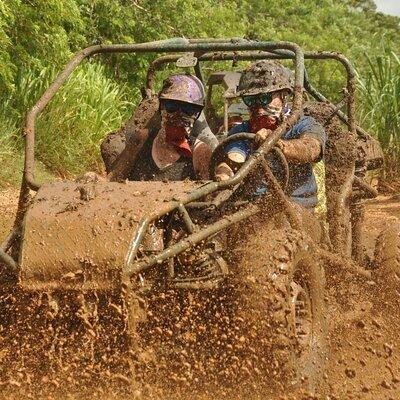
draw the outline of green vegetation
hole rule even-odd
[[[400,19],[377,13],[372,0],[224,0],[204,0],[200,3],[194,0],[29,0],[0,0],[0,160],[2,167],[0,174],[0,185],[15,179],[15,174],[9,171],[20,171],[21,140],[19,131],[26,112],[40,96],[55,76],[75,52],[92,44],[145,42],[179,36],[190,37],[247,37],[256,39],[293,41],[310,50],[329,50],[343,52],[355,63],[360,75],[360,119],[366,128],[376,132],[393,162],[399,158],[399,65],[397,56],[400,52]],[[136,57],[131,55],[116,55],[100,56],[78,68],[38,121],[37,132],[37,158],[54,173],[63,176],[73,175],[88,169],[100,170],[98,144],[106,133],[117,128],[129,114],[139,99],[147,67],[154,55]],[[343,69],[330,61],[308,64],[310,75],[315,85],[334,100],[344,83]],[[382,45],[392,50],[382,56]]]
[[[52,106],[38,119],[37,128],[39,133],[37,140],[37,154],[39,159],[51,170],[61,174],[74,174],[89,170],[101,170],[99,145],[107,133],[119,128],[132,110],[132,103],[128,101],[126,86],[118,85],[109,79],[104,72],[104,67],[98,64],[86,63],[84,67],[79,69],[60,91],[52,101]],[[28,86],[31,81],[29,78],[24,80],[23,84]],[[49,70],[47,76],[53,76],[53,70]]]
[[[125,85],[119,85],[107,77],[104,66],[96,63],[86,63],[83,67],[79,68],[66,85],[62,87],[52,101],[51,106],[39,117],[37,124],[36,155],[41,164],[54,173],[61,176],[66,176],[88,170],[101,170],[99,145],[101,141],[108,132],[118,129],[129,115],[132,110],[132,104],[127,98],[137,98],[139,94],[126,89]],[[16,89],[13,101],[18,106],[13,109],[15,113],[14,118],[1,118],[0,155],[5,162],[6,167],[1,174],[4,181],[15,182],[16,170],[19,176],[22,168],[20,156],[22,144],[18,137],[18,126],[24,111],[31,107],[33,101],[39,97],[55,77],[55,68],[44,68],[38,76],[31,71],[21,73],[15,84]]]
[[[360,79],[359,84],[360,90],[361,110],[361,123],[371,131],[376,134],[387,156],[387,171],[394,175],[400,173],[400,59],[393,51],[388,51],[374,59],[367,57],[370,68],[365,75],[364,79]]]

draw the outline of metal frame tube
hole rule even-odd
[[[11,271],[15,273],[16,272],[18,271],[18,265],[11,256],[10,256],[1,249],[0,250],[0,262],[1,262],[7,265]]]
[[[349,116],[347,116],[338,109],[336,113],[342,121],[349,125],[350,130],[354,130],[355,120],[355,87],[354,83],[355,73],[355,69],[347,58],[343,54],[332,52],[304,52],[304,59],[330,59],[338,61],[345,67],[347,76],[347,86],[350,87],[348,107],[349,111]],[[282,50],[274,50],[270,52],[256,52],[239,54],[235,53],[206,53],[198,57],[198,61],[203,61],[252,60],[269,58],[270,59],[293,59],[295,54]],[[155,72],[163,65],[178,60],[179,55],[167,55],[158,58],[152,62],[147,74],[146,83],[146,88],[152,92],[154,89]],[[305,72],[304,88],[317,100],[331,103],[328,99],[316,90],[309,82],[307,74]],[[355,125],[355,130],[357,134],[364,137],[370,135],[361,128]]]
[[[302,66],[303,71],[296,71],[298,76],[301,80],[297,79],[297,84],[303,87],[304,73],[304,60],[303,53],[298,45],[290,42],[242,41],[233,42],[228,39],[214,40],[189,40],[180,38],[161,41],[137,44],[105,45],[98,45],[89,47],[77,53],[28,113],[23,131],[25,138],[25,155],[24,180],[29,188],[37,191],[41,185],[34,180],[34,156],[35,134],[35,122],[37,117],[49,102],[71,74],[81,63],[84,59],[96,54],[107,53],[137,53],[160,52],[192,52],[223,51],[266,50],[286,49],[295,54],[295,63],[300,62],[295,68],[298,69]]]
[[[191,234],[193,233],[195,229],[195,225],[191,219],[189,214],[187,210],[183,204],[181,202],[178,207],[179,212],[181,215],[185,224],[187,231]]]
[[[6,238],[0,246],[0,249],[6,252],[9,250],[15,241],[20,235],[21,233],[19,229],[15,228],[13,228],[9,235]]]
[[[223,218],[217,222],[199,231],[194,233],[158,254],[147,257],[129,266],[125,270],[125,276],[130,277],[135,274],[143,272],[151,267],[177,255],[201,242],[210,236],[252,215],[256,214],[260,209],[256,206],[252,205],[244,210],[239,211],[227,217]]]

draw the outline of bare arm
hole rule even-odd
[[[197,177],[203,180],[209,179],[209,168],[212,152],[211,147],[207,144],[197,139],[194,146],[193,155],[193,166]]]
[[[314,137],[304,134],[303,136],[297,139],[285,140],[279,140],[276,145],[281,149],[287,160],[293,163],[301,164],[312,163],[316,162],[321,158],[322,150],[321,144],[319,140]]]

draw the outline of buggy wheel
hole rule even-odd
[[[246,327],[249,349],[256,349],[253,359],[264,360],[261,367],[268,383],[275,382],[277,387],[286,391],[300,389],[312,394],[320,392],[322,385],[327,350],[326,337],[327,333],[326,310],[324,294],[325,278],[323,269],[313,252],[308,240],[297,232],[289,230],[269,230],[267,235],[259,232],[252,237],[247,237],[246,250],[242,258],[243,276],[245,284],[241,286],[238,312]]]

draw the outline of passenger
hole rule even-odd
[[[239,82],[237,93],[248,107],[250,119],[232,128],[228,135],[243,132],[255,133],[255,139],[256,145],[261,145],[271,134],[291,113],[287,103],[288,97],[293,91],[293,75],[291,71],[277,62],[265,60],[261,60],[249,66],[243,73]],[[311,117],[307,116],[302,116],[297,123],[283,134],[282,139],[278,140],[276,146],[280,148],[288,162],[290,175],[289,179],[288,192],[292,200],[299,204],[311,209],[317,205],[317,184],[313,171],[312,164],[322,159],[326,140],[325,132],[322,126]],[[216,174],[217,180],[227,180],[239,169],[251,152],[249,141],[240,141],[227,146],[225,160],[217,166]]]
[[[123,173],[122,179],[136,180],[158,180],[162,181],[169,180],[173,181],[188,179],[209,179],[209,163],[213,148],[219,143],[208,127],[202,112],[205,104],[205,93],[203,85],[197,77],[187,74],[172,75],[165,80],[162,88],[158,96],[159,103],[156,108],[157,120],[148,131],[143,139],[138,128],[134,127],[133,132],[126,136],[126,143],[125,154],[118,154],[115,165],[107,157],[106,145],[110,149],[110,143],[105,141],[102,145],[102,154],[110,177],[116,171],[125,169],[124,163],[130,164],[128,173]],[[117,176],[116,180],[121,179],[121,176]],[[144,113],[147,107],[143,107]],[[125,148],[125,136],[123,145]],[[116,175],[121,175],[117,171]]]

